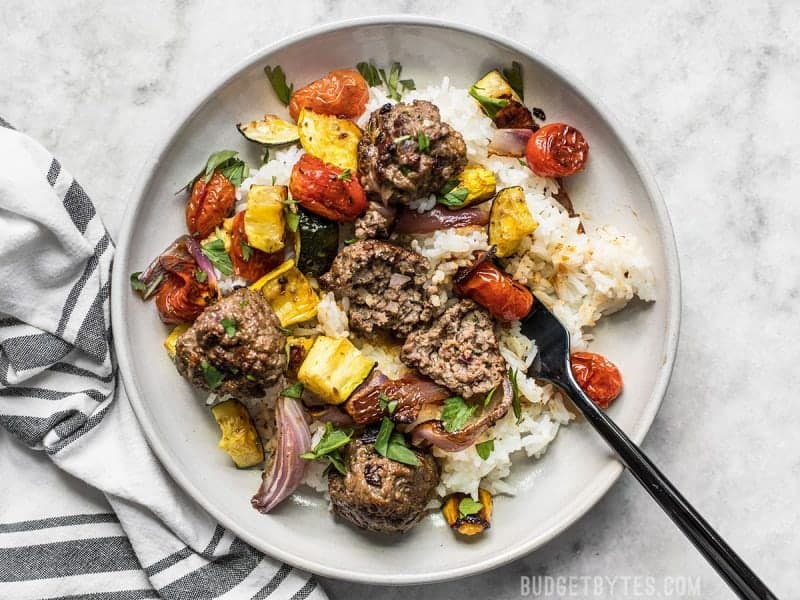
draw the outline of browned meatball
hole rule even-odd
[[[403,464],[384,457],[375,451],[373,444],[360,440],[354,440],[345,448],[345,464],[348,474],[343,476],[334,470],[329,478],[328,487],[334,512],[341,517],[362,528],[381,533],[405,533],[426,514],[426,507],[432,496],[439,477],[438,464],[429,453],[419,450],[413,450],[421,464],[415,467]]]
[[[358,170],[360,182],[370,197],[385,203],[405,203],[437,192],[451,179],[455,178],[466,165],[466,146],[462,136],[448,124],[441,121],[439,110],[434,104],[423,100],[416,100],[411,103],[386,104],[371,114],[365,132],[358,145]]]
[[[391,243],[375,240],[366,240],[344,247],[336,257],[329,272],[319,279],[324,288],[332,290],[339,296],[347,296],[350,304],[349,313],[350,325],[354,330],[367,334],[372,334],[377,331],[387,331],[401,339],[405,338],[410,332],[428,323],[436,314],[430,297],[439,293],[439,287],[428,280],[429,263],[424,257],[412,251]]]
[[[263,396],[265,389],[276,382],[286,368],[285,337],[281,332],[279,320],[261,293],[242,288],[204,310],[188,330],[177,339],[175,361],[178,372],[199,388],[243,398]]]
[[[486,311],[471,300],[461,300],[443,313],[429,328],[413,332],[406,340],[402,348],[401,359],[406,365],[416,369],[437,383],[466,398],[484,395],[500,384],[505,371],[505,362],[500,354],[491,319]]]

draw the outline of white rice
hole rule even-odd
[[[524,188],[527,205],[539,227],[521,243],[518,253],[506,261],[506,270],[517,280],[528,285],[571,330],[573,348],[585,348],[592,336],[587,332],[603,316],[623,308],[635,296],[647,301],[655,300],[653,273],[638,240],[609,226],[578,233],[579,218],[572,218],[552,196],[559,188],[555,181],[537,176],[515,158],[488,156],[488,145],[495,127],[464,89],[452,88],[446,76],[440,85],[409,92],[402,100],[427,99],[438,106],[443,118],[464,136],[469,162],[484,165],[495,173],[498,189],[516,185]],[[555,438],[560,427],[573,419],[559,392],[550,385],[540,385],[523,375],[536,355],[535,343],[520,334],[519,323],[496,327],[501,352],[509,367],[515,370],[523,404],[520,424],[510,412],[477,441],[494,439],[494,449],[486,460],[481,459],[473,446],[456,454],[433,450],[442,465],[442,478],[437,490],[441,497],[457,491],[476,496],[479,485],[494,493],[514,493],[513,487],[505,481],[514,461],[539,458]],[[458,267],[471,263],[473,251],[489,249],[485,228],[465,228],[409,237],[411,247],[431,262],[431,278],[435,283],[449,284]],[[292,167],[304,151],[294,147],[274,152],[272,159],[242,183],[241,197],[252,184],[288,184]],[[345,300],[340,306],[330,292],[322,297],[317,318],[326,335],[345,337],[349,336]],[[375,359],[386,374],[395,378],[408,370],[399,361],[397,349],[354,338],[361,351]],[[363,127],[372,111],[390,101],[383,87],[371,88],[369,104],[358,124]],[[321,475],[325,465],[320,460],[306,476],[306,483],[320,491],[328,489]],[[421,213],[433,207],[437,199],[431,195],[410,204]],[[445,291],[433,303],[443,305],[450,299]],[[315,436],[320,436],[319,426],[314,426]]]

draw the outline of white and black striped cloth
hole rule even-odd
[[[326,600],[315,579],[261,554],[218,525],[170,479],[149,449],[116,375],[109,314],[110,278],[114,246],[92,204],[80,186],[47,151],[0,119],[0,462],[0,598],[17,600],[46,598],[107,600],[231,598]]]

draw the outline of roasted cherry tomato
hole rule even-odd
[[[488,310],[491,315],[501,321],[514,321],[522,319],[530,312],[534,299],[529,289],[522,284],[513,280],[510,276],[495,265],[490,251],[479,254],[471,267],[459,270],[454,279],[454,290],[459,296],[470,298]]]
[[[203,282],[197,280],[199,269],[194,261],[172,256],[162,256],[159,260],[166,273],[166,279],[159,289],[156,295],[156,304],[161,320],[167,324],[177,324],[191,322],[198,316],[211,301],[213,296],[208,281],[202,276]]]
[[[186,221],[189,232],[194,236],[201,239],[211,234],[231,212],[236,202],[234,185],[221,172],[215,171],[209,181],[205,182],[203,177],[198,178],[192,187],[190,199],[186,208]]]
[[[293,167],[289,187],[292,197],[299,202],[302,207],[318,215],[337,222],[352,221],[365,212],[368,204],[364,190],[354,175],[308,154],[304,154]]]
[[[296,121],[302,109],[307,108],[317,113],[337,116],[343,118],[356,118],[364,112],[369,96],[369,87],[366,81],[355,69],[338,69],[330,72],[326,75],[297,90],[292,94],[289,105],[290,116]]]
[[[583,169],[588,158],[589,146],[580,131],[569,125],[562,123],[553,123],[541,127],[532,134],[527,143],[525,153],[527,162],[530,168],[535,174],[545,177],[562,177],[571,175]]]
[[[275,268],[283,262],[284,254],[283,250],[272,253],[267,253],[248,245],[244,222],[245,210],[235,216],[232,224],[231,235],[231,246],[229,252],[235,275],[244,279],[250,284]]]
[[[572,372],[577,382],[587,395],[601,408],[605,409],[618,397],[622,389],[622,377],[617,367],[601,355],[589,352],[576,352],[571,355]]]

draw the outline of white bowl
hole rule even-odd
[[[564,428],[541,461],[520,459],[510,479],[520,488],[515,497],[498,497],[491,529],[478,539],[462,540],[430,518],[401,538],[366,533],[334,519],[322,498],[304,488],[267,517],[250,508],[250,498],[261,480],[259,471],[234,469],[226,455],[217,448],[218,430],[202,399],[179,375],[161,348],[167,329],[159,323],[154,305],[141,301],[129,291],[128,273],[141,269],[184,230],[183,196],[173,196],[214,150],[234,148],[255,163],[259,151],[236,131],[234,124],[281,109],[261,70],[265,64],[282,65],[290,80],[302,85],[334,68],[349,67],[368,58],[385,65],[394,59],[402,63],[404,76],[414,78],[418,84],[437,82],[446,74],[456,86],[467,87],[489,69],[518,60],[524,68],[526,104],[544,108],[548,121],[565,120],[581,130],[593,148],[587,171],[570,179],[570,192],[577,208],[599,223],[609,223],[637,235],[652,262],[657,282],[657,300],[654,304],[635,303],[597,327],[595,348],[613,358],[625,376],[625,392],[609,413],[637,443],[644,438],[666,390],[676,349],[679,325],[679,268],[671,224],[654,180],[608,113],[583,87],[553,64],[515,42],[460,25],[412,17],[375,17],[321,27],[286,39],[252,56],[229,73],[167,133],[163,147],[145,167],[141,186],[131,201],[118,245],[111,297],[117,355],[125,386],[152,448],[175,480],[225,527],[269,555],[323,576],[380,584],[408,584],[446,580],[486,571],[526,554],[556,536],[593,506],[619,476],[622,467],[584,421]]]

